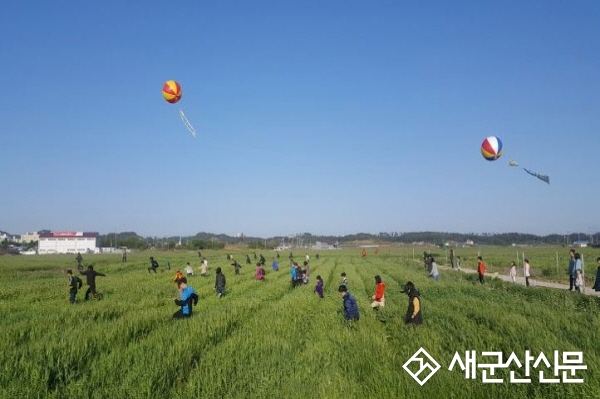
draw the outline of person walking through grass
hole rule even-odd
[[[407,294],[408,298],[408,306],[405,318],[405,323],[409,325],[418,325],[422,324],[422,315],[420,298],[420,294],[411,281],[409,281],[405,286],[402,292]]]
[[[429,275],[435,282],[439,281],[439,272],[437,264],[435,261],[435,260],[432,256],[431,261],[431,270],[429,274]]]
[[[379,275],[377,275],[373,278],[375,278],[376,287],[374,295],[372,297],[373,301],[371,304],[372,310],[378,310],[381,306],[381,308],[385,307],[385,291],[386,287]]]
[[[486,266],[481,256],[478,256],[478,262],[477,269],[479,281],[482,285],[484,283],[484,279],[486,271]]]
[[[346,286],[342,284],[339,286],[338,291],[343,300],[343,306],[344,316],[346,321],[359,321],[359,310],[356,301],[352,295],[348,291]]]
[[[456,267],[459,272],[461,269],[461,258],[462,257],[458,256],[456,258]]]
[[[152,270],[155,274],[157,273],[156,270],[159,266],[158,262],[151,256],[149,259],[150,263],[150,267],[148,269],[149,274]]]
[[[240,268],[242,267],[238,262],[234,260],[234,262],[230,264],[234,267],[235,274],[238,275],[240,274]]]
[[[83,284],[82,280],[78,277],[73,275],[72,269],[68,269],[67,272],[69,292],[69,300],[71,304],[75,304],[76,302],[76,296],[79,289],[81,289]]]
[[[317,293],[320,298],[324,298],[323,289],[324,284],[322,279],[320,275],[319,274],[316,278],[317,282],[314,292]]]
[[[187,262],[185,270],[186,272],[187,277],[193,276],[193,269],[189,262]]]
[[[179,292],[180,297],[175,299],[175,304],[181,307],[178,311],[173,314],[173,318],[178,319],[191,317],[193,312],[193,306],[197,305],[199,298],[192,287],[188,286],[186,277],[183,277],[177,280],[177,285]]]
[[[223,297],[225,294],[226,279],[220,267],[219,266],[216,270],[215,290],[219,298]]]
[[[264,265],[260,262],[256,264],[258,265],[257,266],[255,274],[255,279],[262,281],[266,280],[265,279],[265,272],[263,266]]]
[[[207,276],[208,264],[208,263],[205,258],[201,263],[200,267],[200,275],[201,277],[205,277]]]
[[[105,274],[98,272],[94,270],[92,265],[89,265],[87,270],[81,270],[79,273],[86,276],[86,281],[88,288],[85,294],[85,300],[88,300],[91,292],[94,298],[98,298],[98,293],[96,290],[96,280],[95,280],[97,276],[106,276]]]
[[[348,280],[345,272],[342,272],[341,275],[342,280],[341,284],[347,286],[348,284]]]

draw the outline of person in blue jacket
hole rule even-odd
[[[193,288],[188,286],[186,277],[183,277],[177,280],[177,286],[180,292],[180,299],[175,299],[175,305],[182,307],[178,311],[173,314],[173,318],[178,319],[191,317],[192,315],[193,306],[197,304],[199,299]]]
[[[339,286],[338,291],[343,299],[344,315],[346,321],[359,321],[359,312],[357,304],[355,298],[347,291],[347,287],[343,284]]]

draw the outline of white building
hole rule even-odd
[[[38,248],[38,254],[75,253],[81,253],[98,252],[97,245],[97,240],[100,234],[93,232],[54,232],[50,233],[43,233],[39,235]]]
[[[20,243],[25,243],[34,242],[39,240],[39,234],[36,232],[26,232],[20,236]]]

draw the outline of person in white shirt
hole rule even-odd
[[[433,278],[434,281],[439,281],[439,274],[438,267],[433,257],[431,257],[431,270],[429,274],[429,276]]]
[[[511,263],[510,271],[509,269],[509,275],[511,278],[513,283],[517,282],[516,281],[516,276],[517,272],[516,268],[516,264],[513,260]]]
[[[187,276],[193,276],[193,269],[189,262],[187,262],[185,269]]]
[[[530,270],[530,264],[528,259],[525,259],[524,262],[524,272],[526,284],[527,287],[529,287],[530,283],[529,284]]]

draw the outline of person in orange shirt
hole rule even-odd
[[[362,257],[366,257],[367,253],[366,249],[364,247],[361,252]]]
[[[384,295],[386,286],[382,281],[381,277],[378,275],[375,276],[376,288],[375,293],[372,297],[373,301],[371,305],[374,310],[378,310],[379,307],[385,307],[385,297]]]
[[[477,258],[478,260],[477,270],[478,274],[480,283],[483,284],[484,282],[484,278],[486,270],[486,266],[484,262],[483,261],[481,256],[480,256]]]

